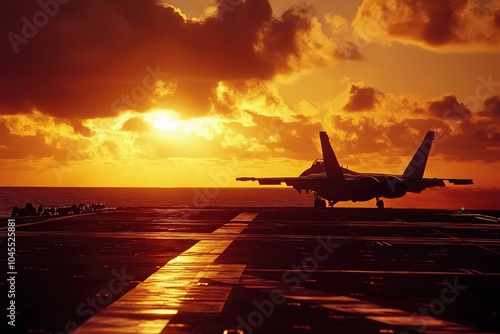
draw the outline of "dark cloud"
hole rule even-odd
[[[460,15],[464,10],[468,0],[449,0],[443,1],[421,0],[417,1],[407,2],[413,16],[406,21],[389,26],[388,32],[392,35],[399,36],[410,36],[424,41],[431,45],[440,45],[458,41],[458,37],[455,33],[460,23]],[[419,20],[423,17],[427,18],[427,20]],[[419,18],[418,22],[415,18]]]
[[[483,116],[498,118],[500,118],[500,96],[495,96],[488,99],[484,102],[484,108],[486,108],[482,111],[478,112],[478,115]]]
[[[344,110],[353,112],[362,111],[372,111],[377,103],[380,95],[383,93],[378,92],[375,88],[371,87],[360,87],[352,85],[350,92],[350,97],[348,103],[344,106]]]
[[[238,104],[242,102],[246,102],[252,105],[252,101],[258,101],[262,109],[259,113],[268,113],[281,107],[285,107],[282,98],[275,92],[271,91],[266,82],[257,80],[250,80],[248,81],[234,82],[224,83],[223,89],[218,92],[217,96],[211,99],[211,102],[217,114],[226,116],[227,117],[234,113],[239,108]]]
[[[443,49],[447,46],[453,46],[453,51],[471,52],[476,51],[487,51],[500,52],[500,27],[499,23],[500,11],[499,0],[476,1],[472,0],[425,0],[403,1],[383,0],[364,0],[358,11],[354,24],[361,36],[370,36],[369,28],[375,25],[380,29],[384,29],[387,34],[377,34],[376,38],[385,38],[416,44],[433,49]]]
[[[19,159],[30,158],[34,159],[47,158],[54,158],[54,160],[66,160],[67,152],[65,149],[57,148],[52,145],[46,143],[45,136],[42,134],[38,133],[32,136],[22,136],[10,134],[10,132],[5,123],[0,120],[0,159]]]
[[[277,118],[258,116],[253,117],[257,122],[257,128],[262,135],[258,137],[265,145],[273,151],[273,157],[283,157],[301,160],[309,160],[321,157],[321,153],[317,149],[317,144],[319,133],[322,129],[322,125],[313,121],[307,117],[303,116],[296,116],[293,122],[283,123]],[[267,133],[271,136],[275,135],[279,136],[279,140],[275,142],[265,139],[266,132],[261,132],[265,124],[269,124]]]
[[[438,144],[438,152],[445,155],[449,160],[468,161],[476,161],[495,162],[500,161],[500,156],[498,153],[500,150],[500,128],[497,126],[491,126],[490,122],[481,121],[473,122],[470,120],[464,120],[460,125],[460,131],[451,135],[444,135]]]
[[[88,137],[92,136],[92,131],[88,128],[84,126],[80,120],[76,119],[72,119],[71,121],[70,119],[70,124],[72,127],[75,133],[81,134],[82,135],[86,137]]]
[[[441,119],[427,118],[405,118],[402,122],[388,125],[387,132],[389,142],[397,149],[402,149],[408,152],[413,151],[428,131],[435,131],[437,139],[451,135],[452,131],[448,123]]]
[[[450,121],[454,121],[466,119],[471,116],[471,112],[465,104],[458,102],[457,97],[453,95],[443,95],[440,99],[427,102],[428,106],[428,110],[431,115],[438,118],[442,118]]]
[[[2,59],[0,85],[0,110],[5,113],[25,112],[34,107],[47,114],[65,118],[89,118],[112,115],[123,109],[145,110],[152,106],[146,96],[152,92],[156,80],[181,82],[177,91],[163,103],[172,105],[186,103],[185,108],[206,108],[211,90],[220,80],[241,81],[252,79],[268,80],[279,73],[286,73],[293,70],[293,64],[303,56],[298,42],[311,28],[308,8],[292,7],[279,18],[273,17],[269,0],[248,0],[235,7],[233,11],[224,13],[223,20],[216,16],[200,21],[187,21],[171,6],[159,6],[155,0],[106,1],[94,0],[73,0],[52,10],[56,13],[43,24],[43,10],[37,1],[25,0],[8,0],[0,2],[0,34],[7,37],[0,44]],[[28,30],[34,19],[40,27],[33,26],[33,31]],[[180,110],[187,113],[191,110]]]
[[[372,118],[364,117],[360,117],[355,119],[338,116],[333,116],[331,120],[333,128],[345,132],[347,136],[342,141],[335,144],[338,148],[337,150],[344,155],[353,155],[363,153],[386,152],[391,144],[387,141],[386,133],[387,129],[385,129],[376,124]]]
[[[122,127],[121,130],[125,131],[141,133],[144,132],[149,132],[152,130],[152,126],[141,118],[137,117],[132,117],[125,122]]]
[[[300,160],[312,160],[322,156],[317,148],[318,134],[322,129],[322,125],[304,116],[296,116],[293,121],[288,122],[284,122],[278,117],[271,117],[250,113],[255,124],[251,126],[244,126],[238,123],[234,123],[230,125],[231,130],[238,134],[240,134],[267,148],[268,151],[249,155],[248,151],[231,149],[228,153],[243,158],[288,158]]]
[[[380,153],[386,158],[402,156],[410,156],[418,146],[427,131],[436,131],[436,137],[432,154],[438,154],[451,161],[472,161],[495,162],[500,161],[500,125],[475,118],[451,119],[430,117],[426,118],[406,118],[401,121],[384,122],[383,124],[377,123],[374,119],[367,117],[346,117],[337,115],[330,118],[332,128],[346,134],[345,138],[335,143],[336,150],[343,156],[355,157],[361,154]],[[334,140],[335,133],[331,133]]]
[[[184,81],[182,81],[177,86],[175,94],[161,99],[161,104],[167,106],[171,109],[175,110],[184,111],[184,116],[200,116],[205,115],[212,105],[211,101],[217,86],[217,82]]]

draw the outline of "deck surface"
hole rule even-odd
[[[222,333],[227,329],[241,328],[244,333],[465,333],[500,332],[500,220],[500,212],[479,212],[467,213],[433,210],[374,209],[234,208],[133,208],[64,218],[16,218],[16,328],[6,326],[6,310],[2,306],[2,333],[203,333]],[[2,248],[6,248],[5,219],[2,223]],[[2,280],[2,297],[7,295],[7,284]]]

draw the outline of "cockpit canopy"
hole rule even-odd
[[[317,158],[319,159],[314,160],[313,164],[310,166],[313,167],[318,165],[322,165],[324,164],[324,160],[321,158]]]

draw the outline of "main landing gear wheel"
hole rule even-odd
[[[376,205],[378,209],[383,209],[384,207],[384,201],[377,198],[376,201]]]

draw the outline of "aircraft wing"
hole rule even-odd
[[[266,178],[244,177],[239,177],[235,180],[245,182],[250,181],[259,183],[259,185],[278,185],[285,184],[292,187],[297,190],[308,190],[324,188],[329,188],[332,186],[332,182],[327,177],[321,176],[309,176],[305,177],[304,176],[300,177],[276,177]]]
[[[320,138],[323,155],[324,164],[325,168],[324,172],[313,173],[296,177],[273,177],[269,178],[239,177],[235,179],[244,182],[250,181],[259,182],[260,185],[276,185],[285,184],[292,187],[298,191],[303,190],[307,190],[328,189],[333,188],[345,182],[345,177],[331,145],[327,133],[323,131],[320,131]]]

